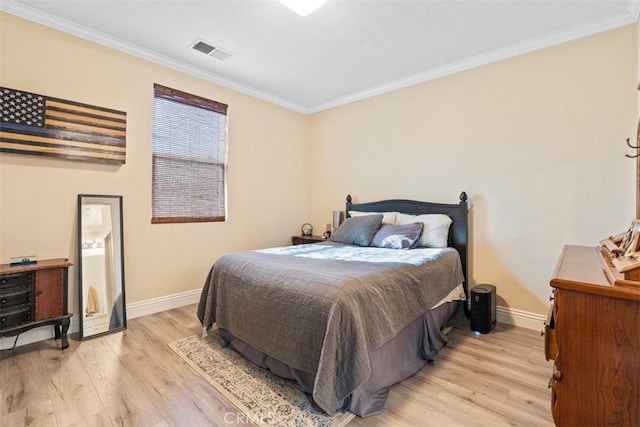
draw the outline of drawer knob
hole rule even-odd
[[[8,299],[6,298],[2,298],[0,301],[0,305],[3,305],[7,303],[8,301]]]
[[[0,323],[5,323],[7,321],[7,317],[4,317],[4,316],[0,318]]]
[[[557,370],[555,370],[552,375],[553,379],[557,381],[561,381],[562,377],[561,371]]]

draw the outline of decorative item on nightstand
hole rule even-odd
[[[331,228],[331,224],[327,224],[325,234],[324,232],[322,236],[325,240],[326,239],[330,238],[332,233]]]
[[[301,230],[303,236],[311,236],[313,232],[313,228],[311,224],[307,223],[306,223],[302,225]]]
[[[334,233],[344,220],[344,215],[343,211],[333,211],[333,233]]]

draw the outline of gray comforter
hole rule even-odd
[[[333,414],[345,397],[349,396],[371,373],[368,352],[378,348],[439,301],[463,281],[460,259],[454,248],[401,250],[356,247],[328,242],[323,244],[303,245],[229,254],[216,261],[205,282],[198,308],[198,318],[207,329],[214,323],[263,352],[297,369],[316,374],[313,395],[314,401],[329,414]]]

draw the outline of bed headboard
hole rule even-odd
[[[364,203],[353,203],[351,195],[348,195],[346,199],[346,216],[349,217],[349,211],[378,212],[398,212],[415,215],[428,214],[445,214],[452,218],[452,222],[449,232],[449,240],[448,245],[454,248],[459,252],[465,279],[464,286],[467,299],[469,299],[467,262],[468,252],[468,213],[467,194],[463,191],[459,197],[459,203],[453,204],[448,204],[396,199]]]

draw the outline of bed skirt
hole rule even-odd
[[[381,347],[369,352],[370,364],[372,372],[370,377],[343,400],[338,409],[346,409],[359,416],[364,417],[375,415],[381,412],[385,404],[390,387],[420,371],[445,344],[448,340],[442,329],[447,326],[462,324],[467,322],[463,312],[464,301],[452,301],[441,305],[429,311],[411,323]],[[224,345],[232,347],[253,363],[281,377],[295,380],[312,401],[315,372],[307,372],[296,369],[258,350],[235,336],[225,329],[219,329],[218,333]]]

